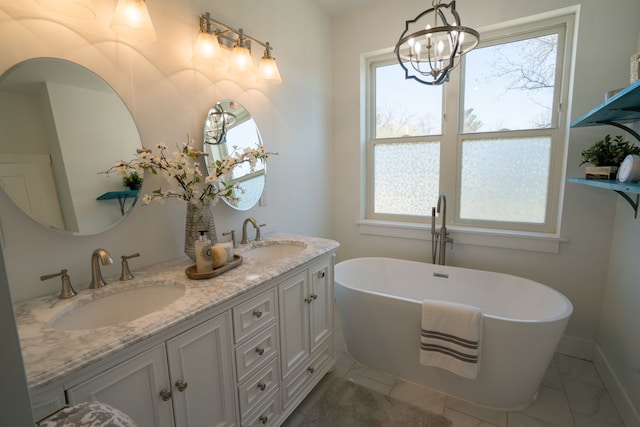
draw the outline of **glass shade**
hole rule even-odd
[[[119,0],[110,26],[110,29],[117,34],[125,38],[146,42],[150,42],[155,41],[156,35],[144,0]]]
[[[273,58],[269,58],[263,57],[260,62],[258,70],[258,75],[257,77],[259,81],[264,81],[271,84],[278,84],[282,83],[282,81],[276,62]]]
[[[232,53],[232,57],[229,71],[235,74],[246,75],[250,75],[255,73],[255,67],[252,60],[249,49],[239,46],[234,46]]]
[[[37,0],[37,2],[46,8],[58,14],[77,19],[94,19],[96,15],[92,6],[91,0]]]
[[[200,32],[198,35],[195,46],[193,55],[194,61],[203,62],[214,65],[216,67],[222,67],[226,66],[226,62],[223,57],[222,51],[219,44],[217,37],[213,34],[205,32]]]

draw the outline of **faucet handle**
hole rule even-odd
[[[231,237],[231,241],[234,248],[237,248],[238,246],[235,236],[235,230],[231,230],[231,231],[224,233],[222,233],[223,236],[227,236],[230,235]]]
[[[130,271],[128,263],[128,259],[129,259],[141,256],[140,255],[139,253],[135,253],[131,255],[129,255],[121,256],[122,262],[122,270],[121,275],[119,279],[121,281],[125,281],[133,279],[134,277]]]
[[[71,284],[67,269],[63,269],[58,273],[56,273],[40,276],[40,280],[44,281],[54,277],[61,276],[61,291],[59,295],[59,299],[67,299],[72,297],[76,295],[76,293]]]
[[[265,227],[267,225],[265,222],[264,224],[260,224],[257,228],[256,226],[256,234],[255,241],[260,241],[262,240],[261,235],[261,227]]]

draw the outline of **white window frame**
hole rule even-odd
[[[448,207],[447,223],[452,231],[460,235],[456,242],[466,241],[472,244],[538,250],[546,252],[557,252],[559,242],[565,240],[560,237],[561,202],[564,189],[564,167],[569,128],[568,104],[568,95],[571,87],[572,63],[576,10],[567,13],[566,9],[555,16],[533,17],[525,23],[505,24],[491,31],[481,32],[480,48],[547,33],[556,28],[565,28],[558,32],[558,58],[554,104],[556,110],[552,117],[552,127],[542,130],[463,134],[458,132],[459,110],[464,108],[460,94],[461,74],[464,70],[464,62],[452,72],[450,81],[445,84],[443,95],[443,116],[442,135],[417,137],[410,137],[411,141],[441,140],[440,162],[440,191],[447,195]],[[462,156],[462,143],[464,139],[478,139],[494,136],[512,136],[533,135],[539,132],[551,135],[552,140],[545,224],[540,225],[482,221],[461,219],[459,214],[460,186],[460,175]],[[404,138],[388,139],[375,139],[375,67],[392,63],[396,58],[389,54],[366,57],[367,77],[367,115],[366,156],[367,160],[365,218],[359,223],[361,233],[388,236],[431,239],[424,225],[431,222],[431,216],[422,217],[374,214],[373,185],[373,150],[376,143],[387,143]],[[532,245],[526,244],[522,247],[512,239],[528,240]],[[541,239],[551,241],[551,246],[546,242],[541,244]],[[486,243],[483,235],[492,236]]]

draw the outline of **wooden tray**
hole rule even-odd
[[[234,260],[210,272],[202,273],[198,273],[197,270],[196,265],[193,265],[185,269],[185,273],[188,278],[195,280],[199,280],[212,278],[217,276],[221,274],[242,264],[244,258],[238,255],[234,255]]]

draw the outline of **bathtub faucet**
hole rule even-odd
[[[450,242],[453,246],[453,239],[447,230],[446,223],[446,198],[444,193],[440,193],[437,204],[437,207],[432,207],[432,220],[431,224],[432,246],[432,263],[435,264],[437,263],[441,265],[445,265],[445,256],[446,244]],[[436,231],[435,222],[436,212],[442,217],[442,223],[439,231]]]

